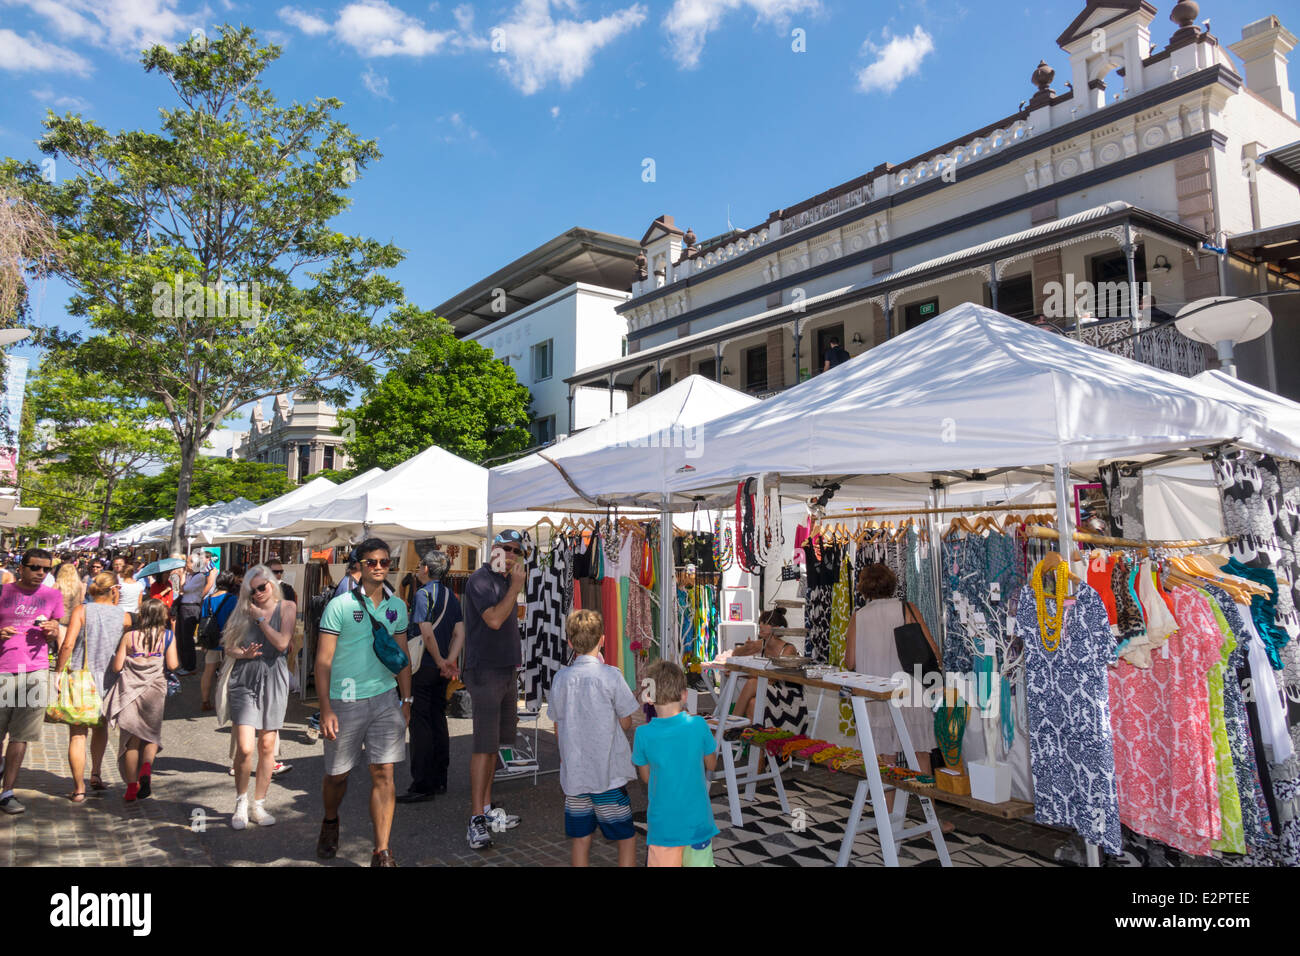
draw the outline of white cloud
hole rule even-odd
[[[2,0],[7,5],[25,7],[48,21],[54,31],[63,39],[75,39],[131,56],[156,43],[172,44],[189,35],[193,29],[203,27],[209,15],[207,8],[191,13],[183,13],[177,10],[177,0]]]
[[[361,76],[362,83],[369,92],[378,97],[385,99],[393,99],[389,94],[389,83],[388,78],[375,72],[373,69],[368,68]]]
[[[625,33],[640,26],[646,19],[646,9],[639,3],[596,20],[554,19],[550,13],[553,4],[577,14],[576,0],[520,0],[509,19],[498,24],[492,31],[501,41],[500,67],[512,84],[526,95],[531,95],[553,82],[567,88],[586,73],[596,52]]]
[[[55,94],[50,88],[43,88],[30,91],[32,95],[38,102],[46,103],[56,108],[84,112],[90,109],[90,104],[80,97]]]
[[[821,11],[820,0],[676,0],[662,24],[668,34],[674,57],[682,68],[693,68],[698,66],[707,35],[719,28],[726,15],[735,10],[746,10],[754,14],[757,22],[771,23],[780,29],[788,28],[791,16],[802,13],[812,15]]]
[[[68,72],[84,76],[90,73],[92,68],[89,62],[73,51],[42,40],[31,34],[24,37],[11,30],[0,28],[0,69],[16,72]]]
[[[358,0],[343,7],[333,27],[334,35],[366,56],[422,56],[439,52],[453,36],[453,32],[426,29],[420,21],[383,0]]]
[[[552,106],[550,112],[551,118],[557,118],[560,114],[560,106]]]
[[[922,60],[935,50],[933,39],[919,24],[910,36],[893,37],[882,47],[878,47],[869,40],[864,43],[863,52],[876,54],[876,60],[858,73],[858,89],[862,92],[882,91],[890,94],[905,78],[919,74]]]
[[[331,26],[328,22],[314,15],[290,6],[280,8],[277,12],[281,20],[309,35],[320,35],[330,32]]]
[[[468,124],[461,113],[455,112],[447,116],[437,118],[439,123],[448,123],[453,128],[450,132],[439,135],[444,143],[453,143],[478,140],[479,131]]]

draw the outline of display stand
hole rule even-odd
[[[728,663],[725,667],[727,677],[718,710],[719,714],[726,715],[737,695],[741,681],[751,677],[758,679],[753,724],[762,727],[767,682],[770,676],[783,681],[831,690],[850,698],[856,724],[859,748],[864,757],[865,778],[858,783],[836,866],[848,866],[867,799],[870,794],[872,820],[866,824],[866,829],[876,829],[886,867],[898,867],[897,843],[928,834],[933,841],[942,866],[952,866],[932,800],[917,793],[926,821],[920,826],[906,826],[906,817],[909,792],[884,783],[875,759],[876,751],[866,708],[868,704],[887,707],[910,768],[919,772],[920,768],[900,708],[892,705],[892,694],[848,687],[784,672],[774,672]],[[739,776],[730,757],[732,743],[723,739],[725,727],[719,720],[715,727],[715,739],[724,761],[724,771],[733,826],[743,826],[738,788],[745,785],[745,800],[752,800],[758,781],[773,779],[783,811],[789,813],[778,761],[768,758],[769,771],[758,773],[759,748],[751,745],[749,762],[745,775]],[[897,794],[892,813],[886,810],[886,792],[892,788]]]

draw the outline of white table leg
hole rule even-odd
[[[751,746],[746,774],[747,781],[744,798],[747,802],[751,802],[755,797],[756,785],[759,772],[759,760],[764,748]],[[760,728],[764,726],[766,695],[768,681],[766,677],[758,677],[754,703],[752,722],[754,727]],[[774,766],[774,757],[767,760],[769,766]]]
[[[940,824],[931,799],[917,794],[926,822],[925,829],[929,831],[942,867],[952,866]],[[914,771],[920,771],[920,767],[901,708],[891,700],[887,705],[890,711],[895,730],[908,765]],[[895,809],[902,811],[893,815],[897,818],[897,825],[901,833],[905,825],[906,800],[909,795],[908,791],[896,791],[902,794],[902,799]]]
[[[866,796],[869,784],[868,780],[863,780],[858,783],[855,793],[851,810],[835,865],[842,868],[847,867],[850,861],[859,823],[865,804]]]
[[[872,801],[872,811],[875,818],[877,836],[879,840],[885,865],[889,867],[898,867],[898,859],[893,826],[888,814],[884,785],[879,771],[873,737],[868,717],[865,697],[852,695],[852,707],[857,728],[857,733]]]
[[[743,820],[739,797],[733,747],[731,742],[724,739],[724,735],[727,728],[727,718],[732,703],[736,696],[740,673],[732,671],[728,673],[716,714],[718,724],[715,733],[715,743],[722,758],[732,827],[743,827]]]

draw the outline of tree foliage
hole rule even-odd
[[[244,497],[255,502],[262,502],[289,492],[296,487],[287,477],[284,466],[232,459],[204,456],[197,460],[193,473],[191,508]],[[115,506],[115,524],[125,527],[138,522],[166,517],[174,506],[179,475],[179,463],[173,463],[157,474],[127,478],[118,485]]]
[[[475,463],[523,450],[532,443],[528,430],[530,394],[517,380],[512,369],[495,358],[492,351],[471,340],[456,339],[449,324],[439,318],[433,332],[417,341],[355,411],[341,415],[340,430],[353,435],[344,445],[357,473],[376,466],[389,469],[434,444]]]
[[[77,114],[47,116],[41,150],[57,161],[55,182],[47,182],[35,164],[10,161],[0,167],[0,182],[14,186],[55,224],[61,255],[53,270],[74,288],[69,312],[86,317],[96,333],[76,351],[83,370],[99,370],[127,389],[161,404],[180,450],[176,499],[160,512],[176,514],[171,549],[181,546],[196,460],[206,438],[236,409],[274,394],[296,390],[342,405],[352,386],[372,384],[376,368],[415,334],[416,311],[400,308],[401,288],[384,274],[403,258],[394,245],[340,231],[330,223],[350,205],[347,193],[357,176],[381,156],[374,141],[361,139],[333,116],[342,104],[335,98],[280,106],[261,78],[280,48],[260,45],[250,29],[226,26],[214,40],[146,50],[143,66],[169,83],[177,103],[161,110],[161,129],[112,132]]]
[[[88,477],[94,480],[94,495],[101,503],[95,526],[105,536],[111,531],[112,501],[118,483],[146,466],[175,456],[175,441],[170,429],[161,424],[163,410],[155,403],[147,402],[107,376],[97,372],[79,373],[58,363],[57,356],[49,356],[29,383],[26,400],[36,421],[43,426],[45,445],[34,453],[35,461],[45,464],[45,477]]]

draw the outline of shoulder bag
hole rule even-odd
[[[372,648],[376,656],[387,669],[396,674],[409,665],[409,661],[406,651],[396,640],[385,625],[373,616],[363,588],[357,587],[351,592],[364,610],[372,625]]]
[[[421,665],[425,649],[422,633],[419,632],[419,624],[424,622],[417,622],[417,632],[416,636],[408,638],[407,650],[412,676],[418,671]],[[438,626],[445,615],[450,599],[444,601],[442,610],[431,624],[435,634]],[[430,599],[436,603],[436,597],[441,589],[441,584],[433,581],[435,589],[430,595]]]
[[[226,594],[214,608],[211,613],[202,619],[199,630],[198,644],[206,650],[216,650],[220,645],[223,629],[220,621],[221,612],[227,606],[227,599],[234,599],[236,595]]]
[[[902,601],[904,624],[894,629],[894,637],[901,668],[910,676],[915,672],[916,667],[920,665],[922,680],[926,674],[940,671],[939,662],[925,635],[920,623],[908,620],[911,607],[906,601]]]

